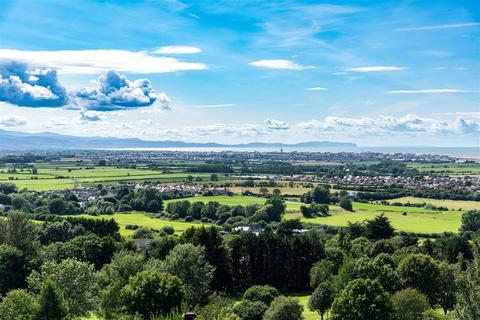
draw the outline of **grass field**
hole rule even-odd
[[[7,173],[7,168],[0,168],[0,183],[15,183],[20,190],[26,188],[30,190],[40,191],[69,189],[73,188],[77,185],[85,186],[90,185],[114,183],[118,181],[142,181],[177,182],[182,181],[190,175],[203,180],[209,179],[209,174],[203,173],[174,172],[165,174],[160,171],[141,169],[130,169],[110,167],[89,167],[59,166],[51,165],[49,166],[39,166],[37,174],[33,175],[28,170],[20,171],[13,173]]]
[[[266,198],[250,196],[198,196],[194,197],[169,200],[165,200],[165,205],[171,202],[181,201],[186,200],[193,202],[199,201],[202,202],[207,203],[211,201],[216,201],[222,204],[232,206],[240,205],[243,206],[254,204],[264,205],[267,199]],[[299,212],[300,208],[304,204],[297,202],[290,201],[286,201],[287,206],[286,211],[291,213],[295,212]]]
[[[433,199],[414,197],[403,197],[401,198],[389,200],[390,203],[400,202],[401,203],[424,203],[433,205],[438,206],[446,207],[452,210],[473,210],[475,209],[480,210],[480,202],[474,201],[450,200],[445,200]]]
[[[480,163],[413,163],[408,165],[408,167],[414,168],[421,172],[426,173],[432,173],[453,176],[480,176]]]
[[[124,227],[127,225],[137,225],[141,227],[156,229],[160,229],[165,226],[172,226],[175,230],[175,234],[181,234],[187,229],[193,226],[194,227],[202,226],[203,224],[194,222],[172,221],[165,220],[154,218],[142,212],[133,212],[129,213],[118,213],[111,215],[102,215],[98,216],[84,215],[75,216],[78,217],[85,217],[95,219],[113,219],[119,224],[120,228],[120,234],[123,236],[131,236],[135,230],[128,230]]]
[[[303,222],[331,225],[334,226],[346,226],[350,222],[360,222],[371,219],[383,212],[389,219],[396,230],[418,233],[432,233],[457,232],[461,224],[462,211],[428,211],[422,208],[401,207],[359,203],[353,203],[354,212],[349,212],[335,206],[331,206],[330,216],[313,218],[308,219],[302,218]],[[284,218],[296,218],[300,216],[297,212],[293,214],[287,214]],[[406,211],[406,215],[402,214]]]

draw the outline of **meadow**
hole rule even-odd
[[[120,234],[127,237],[132,235],[134,232],[134,230],[125,229],[127,225],[137,225],[140,227],[162,230],[161,229],[166,226],[170,226],[174,228],[176,234],[181,234],[187,229],[191,227],[198,227],[207,224],[203,224],[198,222],[194,222],[172,221],[155,218],[148,214],[141,212],[137,212],[135,211],[130,213],[118,213],[111,215],[101,215],[97,216],[85,215],[79,215],[74,217],[83,217],[95,219],[113,219],[119,224],[120,228]]]
[[[19,189],[25,189],[36,191],[58,190],[71,189],[77,186],[94,186],[101,183],[106,184],[115,183],[121,181],[155,181],[163,183],[168,183],[181,182],[191,175],[195,178],[204,180],[209,178],[210,174],[202,173],[174,172],[168,173],[163,173],[157,170],[139,169],[131,169],[111,167],[101,167],[97,166],[89,167],[63,166],[53,165],[38,165],[37,174],[33,174],[25,168],[22,172],[19,168],[16,173],[7,173],[7,168],[0,168],[0,183],[15,183]]]
[[[346,226],[350,222],[362,222],[373,218],[378,215],[383,213],[389,219],[396,230],[417,233],[432,233],[457,232],[461,224],[462,211],[429,211],[422,208],[381,205],[375,204],[353,203],[353,212],[344,210],[335,206],[331,206],[330,216],[313,218],[301,218],[302,222],[321,224],[336,226]],[[295,213],[293,214],[287,214],[284,218],[298,218],[301,214]]]
[[[480,176],[480,163],[412,163],[408,165],[408,167],[417,169],[419,171],[425,173],[430,173],[446,175],[453,176]]]
[[[387,201],[390,203],[396,203],[394,202],[404,203],[421,203],[430,204],[435,206],[439,206],[446,207],[450,210],[476,210],[474,209],[480,210],[480,202],[473,201],[451,200],[431,199],[427,198],[413,197],[401,197],[403,198],[398,198]]]

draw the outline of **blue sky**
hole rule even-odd
[[[189,1],[167,0],[135,1],[0,1],[0,129],[35,132],[48,131],[68,134],[131,137],[154,140],[176,139],[190,141],[244,142],[257,141],[295,142],[313,140],[349,141],[364,145],[402,145],[479,146],[480,116],[480,6],[478,1],[239,1]]]

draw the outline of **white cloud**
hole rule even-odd
[[[269,59],[263,59],[265,60],[260,60],[252,62],[249,63],[249,65],[266,68],[273,69],[277,69],[298,70],[302,70],[315,68],[312,66],[306,66],[298,64],[291,60],[275,59],[267,60]]]
[[[365,67],[364,67],[347,68],[346,71],[355,72],[365,73],[366,72],[377,72],[394,71],[398,71],[406,69],[404,67],[390,66],[367,66]]]
[[[105,114],[101,112],[91,111],[81,111],[80,114],[80,121],[84,121],[88,122],[93,121],[101,121],[105,120]]]
[[[231,107],[235,106],[235,104],[227,103],[225,104],[218,104],[204,105],[200,105],[194,107],[201,108],[218,108]]]
[[[152,52],[152,53],[161,54],[193,54],[202,52],[203,51],[199,48],[190,46],[165,46],[159,48]]]
[[[465,70],[465,68],[461,67],[437,67],[434,69],[439,71],[446,70],[458,71]]]
[[[180,61],[174,58],[155,56],[146,51],[106,50],[71,50],[49,51],[27,51],[8,49],[0,49],[0,59],[7,60],[20,61],[25,63],[57,69],[60,74],[96,74],[113,70],[125,73],[150,74],[171,72],[193,70],[203,70],[208,68],[206,64],[201,63]]]
[[[396,90],[386,91],[386,93],[393,94],[432,94],[453,93],[466,93],[471,91],[461,89],[445,88],[441,89],[429,89],[409,90]]]
[[[412,27],[398,28],[394,30],[398,31],[419,31],[438,30],[445,29],[460,28],[471,27],[480,26],[480,22],[470,22],[466,23],[457,23],[453,24],[435,25],[426,26]]]
[[[27,124],[27,120],[24,118],[12,115],[5,115],[7,116],[0,117],[0,125],[7,127],[14,127],[23,126]]]
[[[65,88],[58,82],[56,71],[48,68],[32,68],[23,63],[9,61],[0,64],[0,101],[5,101],[16,105],[28,107],[57,107],[62,106],[66,103],[68,99]]]
[[[311,88],[306,88],[306,90],[313,91],[326,91],[329,89],[322,87],[309,87]]]
[[[164,93],[157,94],[151,85],[150,81],[146,79],[139,79],[132,81],[128,80],[126,76],[119,74],[114,71],[109,71],[98,78],[98,88],[84,88],[75,93],[76,103],[85,109],[90,110],[105,111],[122,110],[134,108],[151,106],[155,103],[165,109],[170,109],[170,101]]]
[[[285,130],[289,129],[289,124],[286,122],[281,120],[267,119],[264,122],[264,123],[268,129],[277,130]]]
[[[328,116],[322,121],[318,120],[314,120],[298,123],[295,127],[302,130],[309,130],[313,132],[321,132],[342,133],[353,136],[360,135],[378,135],[418,133],[427,133],[435,135],[442,134],[474,134],[480,132],[480,121],[461,117],[457,117],[453,122],[421,117],[413,114],[409,114],[402,117],[384,116],[380,116],[376,118],[364,117],[358,118],[338,117]]]

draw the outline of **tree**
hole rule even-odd
[[[140,253],[123,250],[119,252],[115,253],[110,263],[105,265],[102,270],[98,274],[98,278],[102,286],[118,282],[124,285],[128,282],[129,278],[139,272],[144,270],[145,266],[145,259],[144,255]]]
[[[213,173],[213,174],[210,175],[210,181],[214,182],[218,181],[218,174]]]
[[[67,205],[65,201],[65,200],[58,198],[54,198],[48,205],[49,211],[52,215],[53,214],[59,215],[67,213],[66,211]]]
[[[35,292],[41,291],[44,283],[49,279],[55,282],[63,293],[64,298],[70,314],[79,317],[84,316],[94,309],[97,303],[98,289],[97,281],[93,265],[72,259],[67,259],[59,262],[48,261],[42,265],[39,271],[33,271],[27,279],[30,289]]]
[[[453,309],[456,301],[455,296],[456,292],[455,277],[455,267],[445,262],[442,262],[438,265],[439,269],[438,287],[439,291],[439,303],[443,309],[445,316],[448,311]]]
[[[394,235],[394,229],[391,224],[388,218],[382,214],[377,216],[373,219],[367,221],[366,226],[366,234],[369,239],[374,239],[376,240],[390,238]]]
[[[26,263],[23,255],[21,251],[14,247],[7,245],[0,245],[0,296],[15,288],[22,288],[25,284],[25,279],[28,274],[28,270],[26,268]]]
[[[353,209],[352,202],[350,198],[346,196],[345,196],[341,198],[339,204],[340,207],[348,211],[353,211]]]
[[[264,304],[268,306],[278,295],[279,297],[279,293],[277,289],[271,286],[267,285],[256,285],[249,288],[244,292],[243,299],[253,301],[260,301],[264,303]]]
[[[61,320],[66,318],[68,309],[67,305],[64,300],[62,292],[56,283],[51,279],[47,278],[44,283],[41,289],[38,300],[38,308],[36,316],[36,319],[41,320]]]
[[[458,274],[456,283],[457,287],[457,296],[456,294],[457,303],[454,310],[454,316],[456,320],[473,320],[480,319],[480,233],[477,233],[476,237],[473,239],[472,248],[474,259],[469,263],[465,272]]]
[[[201,246],[205,248],[205,260],[212,265],[215,269],[211,285],[212,289],[220,291],[229,291],[232,287],[232,272],[231,257],[228,249],[218,228],[213,226],[211,227],[193,227],[188,229],[182,234],[181,239],[182,242],[191,243],[197,246]]]
[[[422,320],[422,316],[425,311],[430,308],[429,304],[425,295],[412,288],[407,288],[402,290],[395,293],[392,297],[392,301],[395,312],[395,319],[402,320]]]
[[[262,320],[264,314],[268,307],[266,304],[260,301],[242,300],[238,304],[234,305],[233,310],[236,315],[238,315],[241,320]]]
[[[440,273],[437,262],[434,259],[427,255],[421,254],[413,254],[404,258],[400,263],[398,268],[398,272],[405,286],[413,288],[426,295],[430,304],[435,304],[437,300],[439,288],[438,287],[438,281]]]
[[[178,276],[186,286],[185,293],[185,298],[191,305],[195,305],[203,301],[207,298],[210,284],[213,278],[214,268],[205,259],[205,249],[188,243],[186,244],[179,244],[173,249],[171,251],[160,264],[160,270]]]
[[[35,320],[35,317],[37,309],[37,304],[33,295],[24,290],[19,289],[11,291],[5,296],[0,304],[0,320]]]
[[[322,320],[324,319],[324,315],[331,305],[333,301],[333,291],[329,282],[322,282],[317,286],[309,300],[308,305],[311,310],[317,311],[320,315]]]
[[[327,281],[332,277],[335,270],[335,265],[332,261],[324,259],[320,261],[314,264],[315,265],[311,268],[309,276],[310,276],[310,285],[312,288],[316,288],[323,282]]]
[[[350,282],[346,286],[335,299],[332,305],[331,314],[331,320],[381,320],[390,319],[393,313],[393,308],[389,296],[385,291],[377,280],[363,279],[357,279]]]
[[[299,230],[303,229],[303,225],[300,221],[300,219],[289,219],[285,220],[282,220],[279,224],[277,229],[277,233],[286,236],[292,236],[294,232],[294,230]]]
[[[263,320],[299,320],[303,319],[302,313],[303,311],[303,307],[296,298],[290,297],[279,296],[273,300],[269,307],[266,311]]]
[[[475,232],[480,231],[480,210],[471,210],[473,211],[468,211],[463,214],[462,217],[462,222],[460,230],[462,233],[467,232]]]
[[[281,221],[281,218],[285,211],[286,206],[283,200],[276,196],[274,196],[270,198],[265,202],[265,211],[268,215],[268,220],[271,221]]]
[[[120,300],[125,307],[128,313],[132,315],[139,314],[148,319],[151,315],[165,315],[175,308],[180,306],[184,297],[184,289],[182,281],[176,276],[158,271],[152,270],[144,270],[135,275],[130,278],[128,283],[120,290]]]
[[[37,232],[34,224],[30,220],[28,214],[17,211],[13,211],[8,214],[6,221],[0,220],[0,242],[15,247],[25,253],[31,253],[34,249],[37,243]]]

